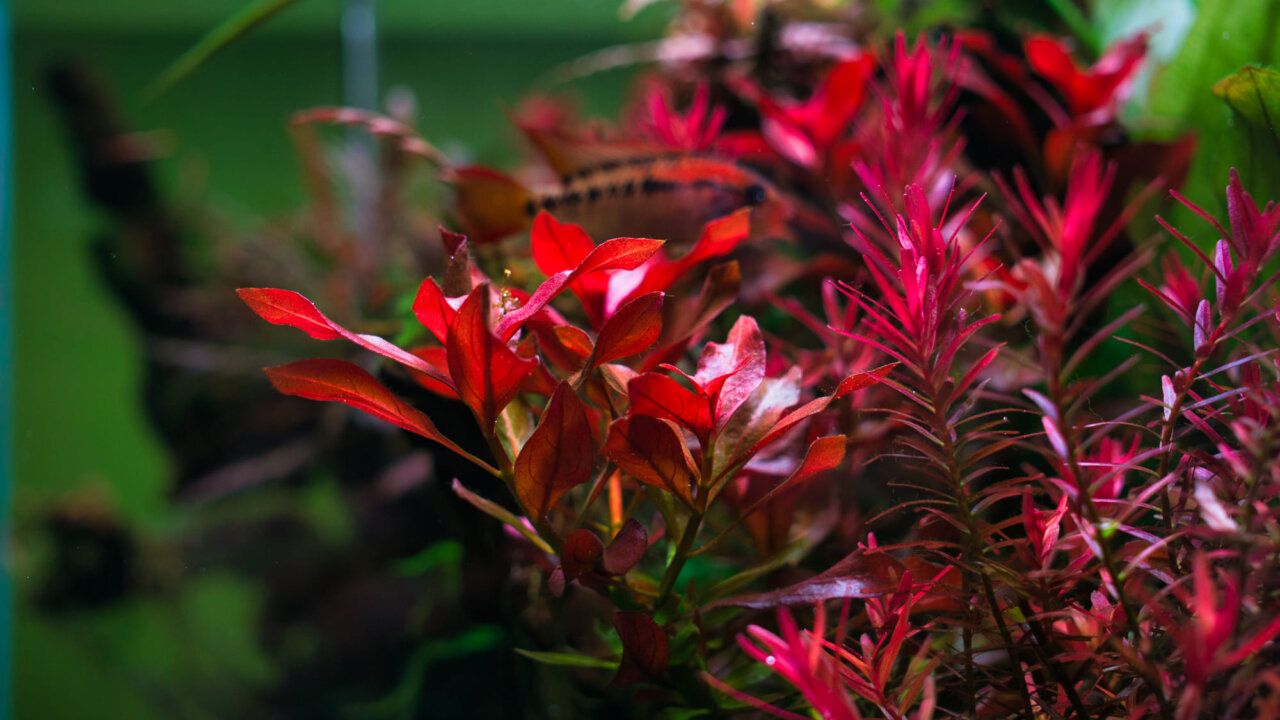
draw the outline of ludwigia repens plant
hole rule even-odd
[[[448,268],[421,283],[411,309],[421,328],[408,348],[337,325],[301,295],[282,289],[242,289],[241,296],[260,316],[324,340],[344,338],[395,363],[385,369],[469,410],[484,443],[471,447],[354,362],[308,359],[266,371],[282,393],[345,403],[433,441],[506,485],[506,497],[481,497],[475,477],[454,480],[457,495],[504,524],[533,571],[538,602],[558,607],[584,592],[598,599],[595,629],[537,633],[548,647],[526,651],[534,661],[612,670],[612,685],[637,685],[680,717],[760,710],[789,718],[1057,717],[1277,717],[1276,635],[1280,634],[1276,336],[1280,335],[1273,259],[1280,242],[1280,209],[1258,206],[1232,175],[1225,225],[1176,194],[1219,237],[1207,253],[1197,237],[1165,225],[1193,265],[1131,230],[1163,184],[1177,180],[1189,145],[1148,145],[1166,159],[1153,167],[1118,162],[1138,151],[1117,141],[1119,106],[1146,48],[1143,36],[1127,40],[1086,70],[1054,39],[1031,37],[1021,54],[1001,51],[987,35],[967,33],[946,42],[897,40],[880,55],[853,50],[781,82],[735,72],[648,78],[631,117],[613,137],[588,133],[560,116],[521,119],[557,171],[568,167],[560,187],[519,204],[497,199],[516,185],[488,169],[444,168],[467,198],[459,213],[501,212],[504,233],[531,220],[527,253],[542,282],[512,282],[536,274],[511,246],[442,230]],[[649,238],[597,238],[555,217],[556,207],[597,218],[612,201],[632,212],[639,198],[659,213],[680,203],[724,203],[687,248]],[[965,110],[1001,117],[1015,154],[985,165],[967,148],[991,144]],[[756,223],[782,203],[796,247],[779,252]],[[1134,277],[1167,313],[1107,305]],[[1150,329],[1167,316],[1178,338],[1119,339],[1140,316]],[[427,145],[398,132],[398,148],[448,163]],[[376,119],[324,112],[314,118],[378,124]],[[813,608],[807,630],[787,606]],[[710,170],[749,161],[751,172]]]

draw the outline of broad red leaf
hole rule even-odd
[[[605,572],[611,575],[623,575],[641,559],[648,547],[648,537],[643,525],[633,518],[629,518],[605,550],[602,560],[602,566]]]
[[[416,356],[433,366],[442,375],[448,376],[448,367],[447,352],[444,347],[436,346],[424,346],[410,351]],[[433,376],[411,370],[410,372],[414,380],[426,389],[443,397],[455,400],[461,400],[453,385],[447,385],[439,381]]]
[[[795,406],[800,401],[802,370],[798,367],[792,367],[783,376],[766,378],[739,411],[734,414],[717,435],[715,447],[717,473],[727,467],[729,462],[736,458],[741,457],[773,428],[790,407]]]
[[[669,302],[665,304],[663,331],[655,350],[645,358],[643,369],[650,370],[666,361],[675,362],[682,354],[691,337],[699,332],[713,319],[737,300],[741,281],[741,274],[737,262],[729,262],[712,268],[697,297],[685,303]]]
[[[662,310],[664,295],[660,292],[653,292],[639,297],[626,303],[604,322],[597,338],[592,369],[596,366],[640,353],[653,345],[660,336],[662,325]]]
[[[616,465],[643,483],[671,492],[693,508],[692,488],[696,487],[698,474],[694,462],[677,428],[668,421],[641,415],[632,415],[614,421],[611,425],[605,449],[608,456]]]
[[[370,374],[352,363],[335,359],[307,359],[263,370],[274,387],[281,393],[315,400],[340,402],[439,443],[484,467],[489,468],[439,432],[430,419],[392,393]]]
[[[542,353],[551,363],[572,373],[581,370],[592,350],[593,344],[591,338],[583,331],[571,325],[559,325],[536,317],[529,322],[527,327],[532,329]]]
[[[428,277],[421,283],[413,304],[413,312],[419,321],[442,343],[446,342],[449,326],[457,312],[456,307],[448,301],[444,293],[433,278]]]
[[[605,553],[605,547],[597,535],[587,529],[577,529],[566,538],[562,546],[560,554],[561,563],[566,581],[572,581],[586,573],[594,571],[601,561]]]
[[[540,211],[532,223],[530,238],[531,252],[535,263],[541,272],[548,276],[577,267],[595,247],[595,243],[580,226],[559,221],[545,211]]]
[[[644,269],[644,279],[629,293],[629,297],[636,297],[649,292],[666,290],[676,281],[687,274],[696,265],[706,260],[730,253],[750,235],[750,208],[743,208],[729,215],[707,222],[698,240],[685,255],[675,260],[651,264]]]
[[[708,607],[734,606],[758,609],[769,609],[787,605],[810,604],[831,599],[858,598],[872,598],[894,590],[907,570],[902,563],[886,553],[858,549],[831,568],[808,580],[781,589],[732,597],[712,603]]]
[[[561,496],[570,489],[589,480],[594,463],[595,449],[592,439],[592,429],[582,402],[567,382],[563,380],[556,388],[543,412],[539,424],[521,450],[515,464],[515,489],[525,509],[535,518],[545,517]]]
[[[464,302],[448,331],[446,344],[450,374],[461,398],[471,409],[486,434],[491,433],[497,414],[518,392],[521,384],[535,368],[536,361],[519,357],[489,329],[489,286],[479,285]]]
[[[739,318],[727,336],[727,343],[707,343],[702,352],[694,378],[700,385],[709,385],[719,378],[724,382],[715,393],[714,428],[720,430],[735,410],[747,400],[760,384],[765,375],[766,349],[763,337],[754,318],[744,315]]]
[[[344,338],[360,346],[433,377],[441,383],[452,385],[452,380],[447,376],[442,376],[432,367],[421,359],[378,336],[354,333],[332,321],[302,295],[288,290],[261,288],[243,288],[236,291],[242,300],[255,312],[269,322],[280,325],[288,325],[302,330],[312,337],[321,340]]]
[[[658,373],[645,373],[632,379],[627,386],[631,404],[630,413],[677,421],[689,428],[704,444],[709,436],[712,422],[712,413],[709,399],[682,386],[671,377]]]
[[[623,653],[617,674],[612,682],[617,686],[624,686],[634,682],[657,679],[665,670],[669,661],[669,643],[664,630],[643,612],[623,611],[614,614],[613,622],[623,646]]]
[[[592,272],[607,270],[631,270],[648,260],[664,243],[660,240],[633,238],[614,238],[595,247],[576,268],[558,272],[548,277],[522,307],[504,315],[497,325],[496,332],[503,339],[509,339],[522,324],[542,309],[577,278]]]

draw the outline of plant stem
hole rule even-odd
[[[654,604],[655,610],[664,604],[671,592],[682,569],[692,550],[692,546],[701,524],[703,517],[702,513],[694,512],[686,524],[681,538],[671,562],[668,566],[660,585],[657,599]]]

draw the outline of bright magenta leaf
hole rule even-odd
[[[595,452],[591,428],[584,405],[567,382],[562,381],[552,394],[538,425],[518,455],[515,466],[515,487],[522,504],[531,515],[537,518],[545,517],[562,495],[572,488],[589,480],[593,467]]]
[[[476,287],[464,302],[448,331],[446,344],[449,370],[461,399],[470,407],[485,434],[492,432],[497,414],[514,398],[523,382],[535,368],[537,360],[521,358],[489,329],[489,288],[486,284]]]

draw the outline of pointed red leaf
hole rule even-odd
[[[487,284],[476,287],[464,302],[448,331],[447,346],[449,370],[461,398],[471,409],[486,434],[491,433],[497,415],[518,393],[520,386],[536,365],[536,360],[520,358],[489,329],[489,288]]]
[[[298,293],[287,290],[263,288],[243,288],[236,291],[242,300],[255,312],[270,323],[291,326],[302,330],[312,337],[321,340],[329,340],[341,337],[369,350],[433,377],[441,383],[451,384],[450,378],[439,374],[435,369],[421,359],[378,336],[354,333],[329,319],[314,304]]]
[[[433,366],[441,375],[448,376],[447,350],[443,347],[435,346],[424,346],[410,351],[416,356]],[[439,381],[433,376],[410,369],[411,376],[419,385],[436,394],[454,400],[460,400],[459,395],[452,385],[447,385]]]
[[[587,529],[577,529],[568,536],[562,546],[560,556],[565,581],[572,581],[586,573],[593,572],[605,554],[605,547],[597,535]]]
[[[880,382],[899,363],[890,363],[867,371],[854,373],[841,381],[832,397],[838,399],[858,390],[864,389]]]
[[[685,255],[675,260],[651,264],[644,271],[644,277],[628,297],[636,297],[652,291],[665,291],[680,278],[686,275],[696,265],[706,260],[725,255],[731,252],[750,235],[750,208],[742,208],[729,215],[707,222],[698,240]]]
[[[660,240],[633,238],[614,238],[595,247],[575,269],[559,271],[546,279],[523,306],[503,316],[495,329],[500,338],[509,339],[521,325],[542,309],[577,278],[592,272],[607,270],[631,270],[648,260],[664,243]]]
[[[643,525],[634,518],[629,518],[605,550],[602,560],[602,566],[605,572],[611,575],[623,575],[641,559],[648,547],[648,537]]]
[[[544,210],[535,217],[531,229],[530,238],[531,252],[535,263],[540,271],[548,276],[577,267],[596,246],[588,234],[578,225],[560,222]]]
[[[651,347],[660,337],[662,325],[662,310],[664,295],[659,291],[639,297],[626,303],[606,320],[598,335],[592,367],[637,354]]]
[[[666,361],[674,362],[682,353],[691,336],[700,332],[702,328],[737,300],[741,282],[741,273],[737,263],[733,261],[714,267],[710,270],[697,298],[683,303],[671,302],[665,305],[663,332],[655,350],[645,358],[644,369],[649,370]]]
[[[521,450],[515,464],[515,488],[523,506],[535,518],[545,517],[561,496],[570,489],[589,480],[595,457],[595,449],[592,439],[592,429],[582,402],[567,381],[558,384],[542,414],[539,424]]]
[[[669,661],[669,642],[663,629],[644,613],[635,611],[623,611],[614,614],[613,622],[623,646],[623,653],[617,674],[612,682],[617,686],[624,686],[634,682],[657,679],[665,670]]]
[[[689,451],[678,430],[668,421],[641,415],[632,415],[614,421],[611,425],[605,449],[608,456],[616,465],[643,483],[671,492],[692,508],[693,504],[692,490],[697,484],[697,470]]]
[[[472,456],[440,433],[428,417],[396,396],[370,374],[352,363],[335,359],[307,359],[263,370],[274,386],[280,393],[315,400],[340,402],[439,443],[494,473],[492,468]]]
[[[413,304],[413,311],[418,320],[442,343],[446,342],[448,327],[457,312],[455,306],[449,302],[444,293],[433,278],[428,277],[421,283]]]
[[[631,413],[676,421],[688,428],[704,442],[710,434],[712,420],[711,407],[708,398],[687,389],[670,377],[659,373],[645,373],[632,379],[627,385]]]

